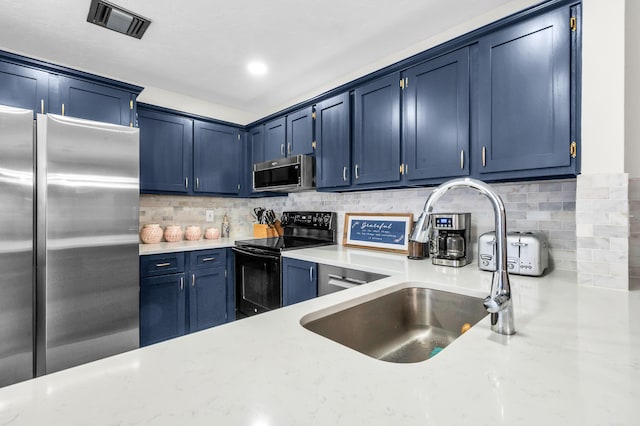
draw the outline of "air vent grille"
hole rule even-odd
[[[87,18],[88,22],[128,35],[132,37],[140,39],[152,21],[139,15],[131,12],[118,6],[103,0],[92,0]]]

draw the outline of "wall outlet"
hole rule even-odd
[[[213,222],[214,220],[214,211],[212,210],[206,210],[206,219],[205,217],[206,222]]]

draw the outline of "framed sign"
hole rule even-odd
[[[345,220],[343,240],[343,245],[349,247],[356,247],[397,252],[406,254],[408,251],[408,239],[413,223],[413,215],[409,213],[345,213]]]

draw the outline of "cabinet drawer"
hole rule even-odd
[[[153,255],[140,256],[140,277],[146,277],[184,272],[185,268],[185,255],[182,252],[172,253]]]
[[[211,249],[207,250],[202,250],[189,252],[188,257],[188,264],[190,270],[206,268],[211,268],[220,266],[224,267],[226,264],[226,249]]]

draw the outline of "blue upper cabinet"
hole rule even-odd
[[[37,113],[48,113],[48,84],[49,74],[46,72],[8,62],[4,62],[0,61],[0,104],[20,108],[32,110]]]
[[[134,106],[135,96],[127,91],[104,85],[73,78],[61,76],[53,77],[52,75],[50,89],[50,103],[51,112],[64,115],[132,127],[134,119]]]
[[[189,193],[192,184],[193,120],[174,114],[148,110],[141,107],[138,111],[138,121],[140,129],[140,192],[158,192]]]
[[[301,154],[305,154],[309,155],[314,153],[313,134],[313,107],[308,107],[288,115],[286,121],[287,125],[286,136],[287,143],[286,148],[286,156],[295,156]]]
[[[406,181],[412,184],[434,180],[469,175],[469,53],[466,47],[409,69],[404,73],[403,106],[403,139],[405,163],[403,169]]]
[[[316,112],[315,129],[317,145],[316,162],[316,188],[339,188],[351,186],[351,144],[350,97],[348,92],[320,102],[316,106]]]
[[[356,187],[364,186],[373,187],[392,186],[400,182],[400,87],[400,73],[393,73],[355,89],[353,157],[353,182]]]
[[[575,173],[575,160],[570,157],[571,133],[571,46],[570,9],[565,7],[545,13],[492,33],[480,39],[478,46],[478,144],[475,148],[478,174],[482,179],[502,178],[522,178]]]
[[[264,125],[259,125],[249,129],[247,134],[248,138],[248,147],[250,156],[249,161],[251,168],[253,164],[262,162],[266,161],[265,154],[265,134]]]
[[[193,153],[194,193],[238,194],[241,188],[242,146],[239,129],[231,126],[196,120],[194,124],[194,145]]]
[[[286,156],[286,117],[283,116],[265,123],[264,128],[264,161],[267,161],[284,157]]]

